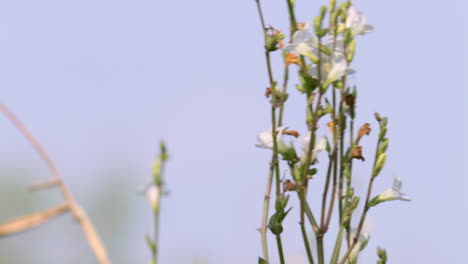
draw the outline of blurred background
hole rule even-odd
[[[24,122],[47,149],[61,170],[65,181],[88,212],[105,242],[113,263],[149,263],[150,256],[143,237],[153,231],[150,205],[137,191],[149,178],[160,138],[166,139],[171,159],[167,168],[166,180],[170,195],[163,199],[160,263],[255,263],[261,252],[260,236],[256,229],[260,226],[261,210],[268,169],[269,152],[255,147],[256,135],[269,127],[269,104],[262,93],[268,85],[263,50],[263,38],[254,1],[191,1],[103,0],[98,1],[19,0],[0,2],[0,97]],[[376,31],[358,39],[358,48],[353,68],[358,71],[351,81],[358,86],[358,123],[370,122],[375,129],[365,141],[364,155],[370,156],[377,126],[372,115],[377,111],[389,118],[389,159],[374,189],[376,194],[390,187],[394,176],[403,179],[403,191],[414,199],[411,203],[395,202],[383,204],[370,212],[367,228],[372,239],[361,257],[361,264],[375,263],[377,245],[387,248],[390,263],[460,263],[468,258],[466,247],[468,207],[467,186],[467,100],[468,38],[465,21],[468,2],[462,0],[440,1],[411,1],[397,0],[389,2],[363,0],[354,2],[358,9],[364,12]],[[0,222],[59,204],[62,198],[56,189],[27,193],[26,186],[32,182],[50,177],[49,171],[33,149],[3,116],[0,123]],[[67,213],[34,230],[0,239],[0,263],[96,263],[79,227]],[[291,197],[293,212],[287,219],[284,240],[287,263],[306,263],[296,212],[297,200]],[[285,123],[300,132],[305,131],[302,98],[291,88],[290,102],[286,106]],[[263,1],[266,22],[287,33],[286,1]],[[297,19],[310,22],[320,6],[328,1],[297,1]],[[370,172],[368,163],[356,165],[356,190],[363,193]],[[277,263],[273,238],[270,242],[272,263]],[[282,66],[277,56],[274,66],[278,75]],[[311,189],[310,199],[318,198]],[[325,239],[328,246],[334,236]]]

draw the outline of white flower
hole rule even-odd
[[[325,87],[342,77],[346,75],[354,74],[355,72],[353,69],[349,68],[346,59],[343,54],[339,52],[335,52],[328,62],[321,62],[321,80],[325,79],[324,85]],[[309,70],[309,74],[314,78],[318,78],[318,74],[317,67],[314,67]]]
[[[305,164],[309,148],[311,138],[311,134],[310,132],[303,138],[298,139],[301,143],[301,148],[303,152],[301,156],[301,162]],[[315,142],[315,146],[313,150],[312,149],[311,163],[313,163],[316,159],[319,153],[326,149],[327,139],[324,137],[319,140]]]
[[[291,44],[288,44],[282,49],[286,52],[290,52],[295,51],[302,55],[307,57],[313,61],[313,62],[317,60],[317,56],[312,48],[318,48],[318,39],[313,36],[307,29],[302,29],[304,30],[299,30],[294,33],[292,38],[293,40]]]
[[[157,207],[159,206],[160,190],[157,186],[153,185],[149,187],[146,192],[146,196],[154,212],[157,212],[159,208]]]
[[[407,201],[411,201],[411,198],[406,195],[400,191],[402,186],[402,184],[401,179],[397,177],[397,178],[394,179],[392,188],[388,189],[372,199],[370,202],[370,206],[373,206],[378,204],[378,203],[395,200]]]
[[[402,186],[402,182],[400,178],[396,177],[393,182],[393,184],[392,188],[385,191],[378,196],[381,201],[399,200],[406,201],[411,201],[411,198],[410,198],[400,191]]]
[[[361,12],[358,12],[354,6],[350,6],[347,13],[347,17],[345,23],[345,27],[351,29],[351,32],[353,36],[359,35],[363,35],[369,32],[370,32],[374,29],[372,25],[366,24],[366,19],[365,15]]]
[[[273,140],[272,130],[271,128],[261,133],[256,137],[259,142],[260,143],[255,145],[260,148],[264,148],[273,149],[274,145]],[[282,139],[282,134],[284,129],[283,127],[279,127],[276,129],[277,133],[278,152],[283,152],[287,151],[288,147]]]
[[[370,238],[370,236],[368,232],[361,232],[358,240],[356,244],[353,248],[348,258],[348,263],[356,263],[359,253],[368,242],[368,241]],[[352,233],[352,237],[356,236],[356,234],[357,230],[354,230],[350,233]]]

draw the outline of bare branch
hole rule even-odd
[[[54,187],[60,184],[60,180],[59,180],[56,178],[51,178],[53,179],[44,180],[36,182],[28,186],[28,191],[35,191],[44,189],[52,187]]]
[[[0,112],[4,114],[15,127],[22,133],[35,149],[48,166],[54,178],[59,182],[58,186],[60,189],[65,200],[75,219],[81,226],[88,242],[96,257],[100,264],[110,264],[111,262],[108,257],[105,249],[95,229],[85,211],[74,199],[61,177],[57,168],[45,149],[40,143],[19,119],[15,116],[13,112],[9,110],[7,106],[0,101]]]
[[[59,206],[40,212],[35,213],[17,218],[12,220],[10,220],[4,223],[0,224],[0,237],[2,237],[16,234],[38,226],[44,223],[53,217],[65,212],[69,210],[69,205],[66,203]]]

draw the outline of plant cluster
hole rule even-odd
[[[338,224],[335,244],[328,262],[332,264],[357,263],[359,252],[365,248],[369,239],[368,233],[362,231],[369,209],[385,201],[398,200],[407,201],[411,199],[401,192],[401,180],[396,177],[392,188],[372,198],[372,188],[385,164],[389,142],[387,135],[388,119],[375,112],[375,117],[379,127],[376,150],[365,196],[361,197],[356,194],[353,185],[353,163],[365,161],[362,139],[372,131],[370,123],[363,124],[356,130],[355,126],[356,112],[357,88],[349,84],[348,77],[357,72],[350,67],[355,57],[358,37],[372,31],[373,27],[367,23],[364,14],[358,11],[351,1],[340,2],[335,0],[330,0],[328,6],[321,6],[318,16],[314,17],[311,23],[300,23],[296,20],[294,0],[286,0],[288,8],[290,33],[289,39],[277,29],[266,24],[262,10],[260,0],[256,1],[264,37],[264,45],[269,85],[264,92],[271,105],[271,127],[258,135],[258,147],[272,150],[263,208],[262,221],[260,229],[263,254],[258,263],[270,263],[267,241],[268,231],[275,236],[280,263],[285,263],[281,235],[284,229],[283,223],[292,207],[288,207],[289,193],[297,195],[299,203],[300,227],[307,256],[309,263],[325,264],[324,236],[331,235],[329,231],[333,214],[337,214]],[[304,97],[305,123],[308,131],[301,133],[284,125],[283,113],[290,94],[288,90],[290,75],[296,68],[299,81],[294,95]],[[284,62],[282,82],[275,78],[272,66],[272,54],[278,54]],[[323,194],[308,195],[308,186],[317,182],[313,178],[324,177]],[[318,245],[315,254],[311,248],[307,232],[309,225]],[[387,255],[385,250],[378,248],[379,263],[386,263]],[[321,199],[321,207],[317,209],[311,207],[308,198]],[[327,169],[319,176],[317,162],[328,162]],[[320,138],[316,134],[319,127],[324,127],[329,131],[326,137]],[[273,187],[275,192],[274,212],[270,215],[270,198]],[[281,172],[284,165],[288,169],[289,178],[282,180]],[[285,141],[285,137],[298,138],[297,143]],[[327,152],[327,158],[318,157],[321,152]],[[353,226],[352,218],[357,218],[357,226]],[[361,205],[363,210],[355,210]]]

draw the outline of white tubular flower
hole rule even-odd
[[[340,53],[334,53],[334,54],[331,59],[331,68],[327,76],[325,83],[331,83],[337,80],[346,74],[347,68],[348,70],[348,65],[346,60],[344,56]]]
[[[402,186],[402,182],[400,178],[399,179],[398,177],[394,179],[392,188],[388,189],[372,199],[369,204],[370,206],[374,206],[382,202],[390,201],[395,200],[407,201],[411,201],[411,198],[405,194],[400,191]]]
[[[330,57],[330,62],[321,62],[321,80],[325,79],[324,85],[325,87],[329,85],[333,82],[339,79],[345,75],[350,75],[355,73],[355,71],[347,66],[348,64],[343,54],[339,52],[335,52],[331,58]],[[313,67],[308,72],[313,78],[318,78],[318,71],[317,67]]]
[[[286,52],[290,52],[295,51],[300,54],[309,58],[314,64],[318,60],[317,56],[314,52],[313,48],[318,48],[318,39],[313,36],[308,30],[304,29],[305,30],[300,30],[296,31],[293,35],[293,40],[291,44],[288,44],[282,49]]]
[[[157,212],[159,208],[158,207],[159,200],[160,196],[160,189],[154,185],[153,185],[149,187],[146,192],[146,196],[154,212]]]
[[[301,162],[305,164],[309,148],[311,138],[311,134],[310,132],[303,138],[298,139],[301,143],[301,148],[303,152],[301,156]],[[326,145],[327,141],[325,137],[324,137],[319,140],[315,142],[315,146],[313,150],[312,149],[311,163],[313,163],[316,159],[319,153],[326,149]]]
[[[273,149],[274,145],[273,140],[272,130],[271,128],[261,133],[256,137],[259,142],[260,143],[255,145],[260,148],[264,148]],[[278,151],[281,153],[287,151],[288,147],[282,139],[282,134],[284,129],[283,127],[279,127],[275,130],[278,132],[277,135]]]
[[[351,29],[351,32],[353,36],[360,35],[364,35],[374,30],[374,28],[372,25],[366,24],[366,19],[365,15],[361,12],[358,12],[354,6],[350,6],[347,13],[347,17],[345,23],[345,27]]]
[[[357,261],[360,251],[365,247],[368,242],[368,241],[370,238],[370,236],[368,232],[361,232],[360,236],[357,243],[352,250],[348,258],[348,263],[357,263]],[[353,230],[352,233],[352,237],[356,236],[356,234],[357,230]]]

